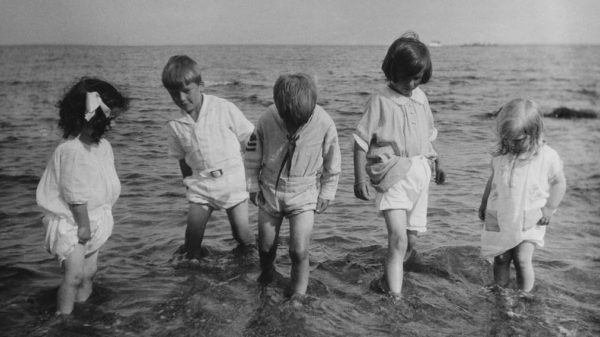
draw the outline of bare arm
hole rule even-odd
[[[366,153],[355,141],[354,146],[354,174],[355,178],[354,189],[354,193],[357,198],[364,200],[371,200],[372,198],[371,192],[369,186],[369,179],[366,172]]]
[[[492,174],[489,178],[486,185],[482,198],[481,203],[479,210],[479,217],[481,220],[485,220],[485,214],[487,207],[487,201],[490,193],[493,176],[493,172]]]
[[[87,204],[69,204],[69,207],[73,215],[75,222],[78,227],[78,235],[79,243],[85,245],[91,238],[91,234],[89,218],[87,208]]]
[[[541,225],[548,225],[550,222],[553,215],[556,211],[565,194],[566,190],[566,179],[564,173],[561,171],[559,175],[550,183],[550,187],[549,196],[546,202],[546,204],[542,209],[542,213],[543,215],[537,224]]]
[[[446,175],[444,171],[442,170],[441,165],[441,161],[439,155],[439,153],[437,149],[433,143],[431,143],[435,151],[438,155],[434,160],[433,165],[434,165],[433,170],[434,176],[434,180],[439,186],[439,184],[443,184],[445,183]]]

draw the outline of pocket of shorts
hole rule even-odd
[[[543,216],[542,212],[540,208],[535,208],[537,209],[533,209],[524,211],[523,231],[526,231],[532,228],[536,227],[536,226],[538,222],[542,217]]]
[[[497,211],[486,211],[485,218],[485,229],[486,231],[495,232],[500,232],[500,230],[497,217]]]

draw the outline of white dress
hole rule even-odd
[[[78,243],[77,228],[68,204],[86,204],[90,221],[91,239],[86,245],[86,255],[95,252],[105,243],[112,232],[113,225],[112,208],[119,196],[121,187],[114,164],[114,157],[110,143],[102,138],[98,144],[86,145],[77,138],[71,138],[60,143],[49,161],[37,188],[36,196],[38,204],[44,212],[43,222],[46,230],[45,241],[45,248],[52,254],[56,256],[61,263],[66,259]]]
[[[549,193],[551,183],[563,170],[562,162],[556,151],[544,144],[533,158],[525,159],[516,158],[511,154],[494,157],[492,161],[493,172],[493,178],[485,216],[485,224],[481,236],[482,256],[489,258],[499,255],[515,247],[523,241],[530,241],[541,247],[544,243],[544,237],[547,226],[536,225],[542,215],[541,209],[545,206]]]

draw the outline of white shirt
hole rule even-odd
[[[243,114],[233,103],[215,96],[203,94],[203,102],[196,122],[188,113],[181,111],[183,117],[168,122],[169,144],[169,155],[179,160],[183,159],[194,171],[200,171],[218,169],[229,166],[233,163],[242,163],[241,149],[243,149],[254,129],[252,123],[247,120]]]

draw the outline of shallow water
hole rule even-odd
[[[0,47],[0,303],[0,335],[23,336],[351,336],[591,336],[600,334],[600,243],[600,175],[597,162],[600,158],[600,119],[570,120],[546,119],[547,141],[562,156],[568,181],[568,192],[546,235],[546,246],[535,251],[536,287],[530,297],[513,290],[486,287],[492,280],[490,264],[478,255],[480,223],[476,213],[489,170],[493,120],[488,116],[513,97],[528,97],[538,101],[546,113],[560,106],[600,111],[600,46],[511,46],[431,48],[435,73],[431,82],[423,86],[429,98],[440,134],[437,143],[448,178],[445,186],[431,185],[428,230],[417,242],[422,261],[406,271],[402,302],[396,303],[369,290],[369,282],[381,274],[386,248],[386,227],[371,203],[353,197],[352,134],[368,94],[383,84],[380,66],[386,46],[224,46],[108,47],[38,46],[34,47]],[[282,295],[289,281],[288,230],[284,222],[277,262],[280,276],[275,284],[262,290],[255,281],[259,273],[256,255],[237,259],[231,251],[235,246],[224,211],[214,213],[206,231],[205,242],[212,254],[197,262],[174,260],[173,253],[183,240],[187,207],[176,161],[167,157],[165,122],[178,113],[160,82],[160,72],[169,55],[185,53],[201,62],[207,93],[230,99],[254,122],[271,101],[272,84],[280,73],[306,71],[318,77],[319,102],[332,116],[338,128],[343,160],[341,179],[336,199],[325,214],[317,216],[311,244],[311,276],[307,298],[299,309]],[[133,99],[130,111],[120,117],[108,136],[115,152],[123,192],[114,210],[116,228],[101,253],[94,292],[88,303],[77,306],[73,317],[62,321],[53,318],[56,291],[62,276],[56,261],[42,248],[43,230],[34,192],[46,163],[59,138],[55,103],[66,87],[82,75],[98,75],[122,86]],[[257,208],[250,207],[252,228],[256,231]]]

